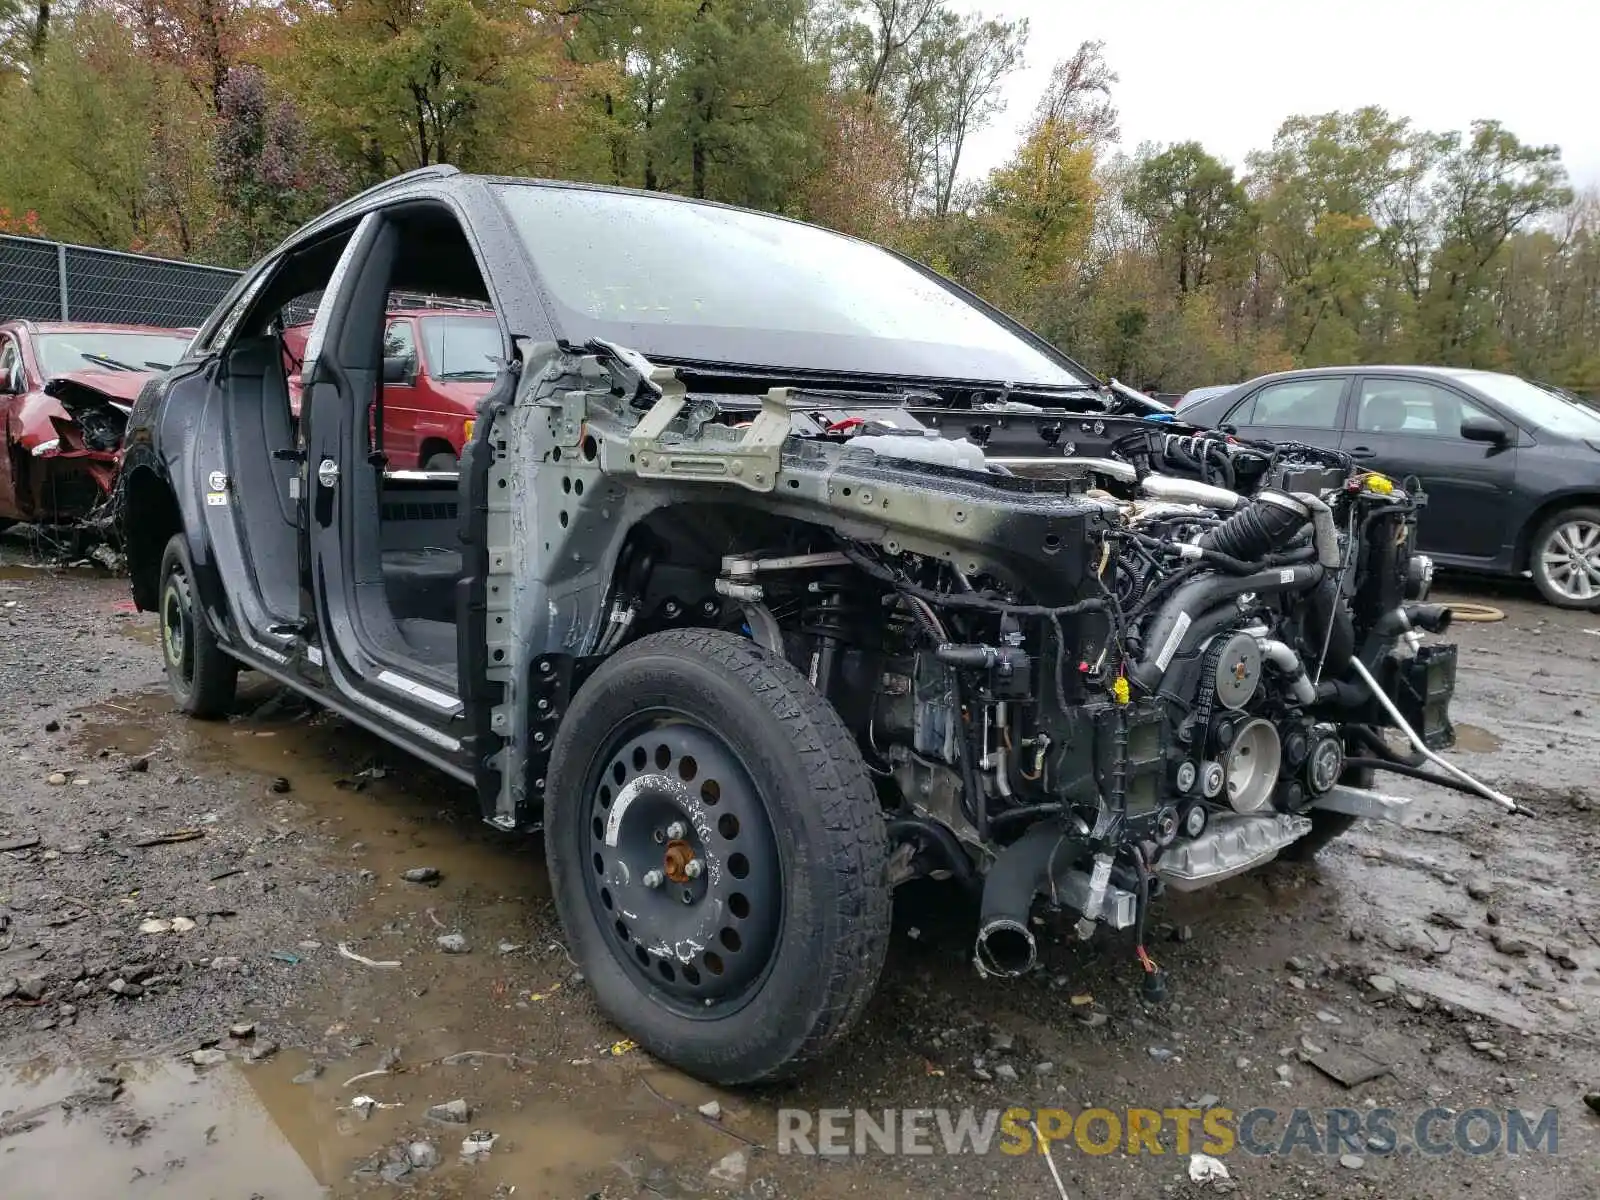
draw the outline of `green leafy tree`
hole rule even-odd
[[[469,170],[557,173],[566,162],[579,124],[572,115],[583,78],[563,49],[560,24],[540,6],[520,0],[350,0],[332,8],[300,0],[292,29],[293,52],[269,63],[284,94],[295,96],[339,158],[368,179],[445,161]]]
[[[1328,362],[1347,362],[1359,359],[1369,298],[1386,268],[1375,209],[1402,174],[1409,124],[1373,106],[1352,112],[1288,118],[1280,128],[1269,151],[1250,156],[1262,226],[1262,250],[1275,269],[1287,308],[1285,330],[1292,351],[1299,357]]]
[[[815,100],[824,86],[822,72],[802,57],[800,37],[804,0],[698,0],[675,49],[675,66],[651,141],[660,186],[692,195],[771,209],[794,208],[796,189],[814,168],[819,135]]]
[[[1243,187],[1235,178],[1232,169],[1208,153],[1197,142],[1182,143],[1143,161],[1125,199],[1128,208],[1144,222],[1165,268],[1181,295],[1201,289],[1224,273],[1236,270],[1254,232],[1254,214]]]
[[[38,225],[56,237],[112,247],[192,254],[215,208],[205,182],[205,106],[173,67],[152,59],[137,32],[122,25],[111,12],[86,7],[55,23],[42,57],[30,64],[28,82],[5,88],[0,104],[0,152],[9,166],[0,178],[0,204],[16,213],[36,213]]]
[[[1418,315],[1420,348],[1436,361],[1472,365],[1493,365],[1501,359],[1496,328],[1496,263],[1512,235],[1535,218],[1571,201],[1557,147],[1526,145],[1496,121],[1474,122],[1470,137],[1450,133],[1441,143],[1441,156],[1433,193],[1439,241],[1431,260]]]

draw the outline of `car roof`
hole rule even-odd
[[[1255,377],[1236,387],[1252,386],[1268,382],[1287,381],[1302,378],[1364,374],[1379,374],[1444,379],[1470,379],[1475,376],[1502,375],[1506,373],[1473,368],[1418,364],[1363,364],[1299,368]]]

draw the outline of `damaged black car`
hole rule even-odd
[[[1371,788],[1377,770],[1422,775],[1516,808],[1444,759],[1457,651],[1442,641],[1450,610],[1426,602],[1432,565],[1413,550],[1420,489],[1311,446],[1246,441],[1188,427],[1140,394],[1103,381],[1003,314],[921,266],[864,242],[781,218],[671,196],[466,175],[444,166],[404,175],[331,209],[250,270],[131,417],[120,497],[135,600],[158,617],[171,691],[196,718],[227,713],[241,666],[269,675],[471,784],[491,825],[543,831],[556,903],[572,953],[605,1012],[660,1059],[724,1085],[784,1076],[841,1041],[869,1003],[885,955],[893,888],[928,875],[971,890],[980,917],[971,960],[990,977],[1033,969],[1043,929],[1105,941],[1156,1000],[1169,986],[1142,936],[1162,892],[1204,887],[1284,855],[1310,855],[1360,817],[1399,818],[1409,801]],[[398,469],[384,453],[384,313],[398,290],[488,303],[502,346],[458,473]],[[319,300],[301,368],[305,399],[291,411],[282,332],[308,296]]]

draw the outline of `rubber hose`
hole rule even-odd
[[[1309,515],[1302,504],[1282,494],[1267,493],[1259,495],[1248,505],[1202,536],[1197,543],[1203,550],[1213,551],[1247,562],[1253,562],[1288,544],[1307,522]]]
[[[1506,616],[1504,611],[1493,606],[1471,603],[1451,603],[1447,606],[1451,609],[1453,621],[1487,623],[1503,620]]]
[[[1344,759],[1344,767],[1367,767],[1390,772],[1483,799],[1482,793],[1460,781],[1420,768],[1380,758],[1353,757]]]
[[[1219,620],[1231,620],[1236,614],[1222,607],[1244,593],[1268,594],[1305,591],[1318,585],[1326,575],[1320,564],[1308,563],[1247,575],[1221,575],[1206,573],[1191,579],[1173,593],[1156,612],[1145,635],[1145,655],[1129,670],[1130,679],[1147,692],[1155,692],[1173,659],[1214,631],[1210,618],[1215,609]]]

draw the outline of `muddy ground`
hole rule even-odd
[[[4,543],[0,584],[0,1170],[0,1195],[294,1200],[308,1196],[527,1197],[854,1196],[1185,1197],[1230,1188],[1240,1197],[1592,1197],[1600,1193],[1600,1124],[1581,1098],[1600,1089],[1600,901],[1592,884],[1600,851],[1600,616],[1550,611],[1517,589],[1444,588],[1505,609],[1505,621],[1459,626],[1461,763],[1528,802],[1537,816],[1511,819],[1470,798],[1429,789],[1406,829],[1362,823],[1312,867],[1278,864],[1204,894],[1163,902],[1152,948],[1172,982],[1168,1004],[1143,1007],[1127,938],[1054,947],[1042,972],[1012,984],[980,981],[969,963],[970,914],[941,894],[902,894],[889,966],[867,1020],[841,1053],[787,1089],[721,1094],[648,1059],[598,1016],[554,925],[539,840],[504,838],[477,823],[465,790],[345,723],[251,682],[231,721],[202,725],[175,716],[163,690],[152,616],[131,613],[124,581],[91,572],[35,568],[15,543]],[[828,1161],[775,1153],[777,1108],[1161,1108],[1194,1105],[1394,1109],[1406,1123],[1425,1108],[1558,1110],[1557,1153],[1422,1156],[1363,1146],[1361,1154],[1226,1155],[1227,1183],[1192,1183],[1187,1155],[1087,1155],[1069,1143],[1043,1155],[865,1156]],[[1306,1061],[1336,1050],[1361,1049],[1383,1074],[1348,1089]],[[464,1100],[466,1123],[429,1119],[429,1106]],[[497,1136],[488,1154],[463,1157],[463,1142],[479,1129]],[[417,866],[440,872],[432,886],[401,878]],[[446,953],[440,937],[463,936],[466,953]]]

